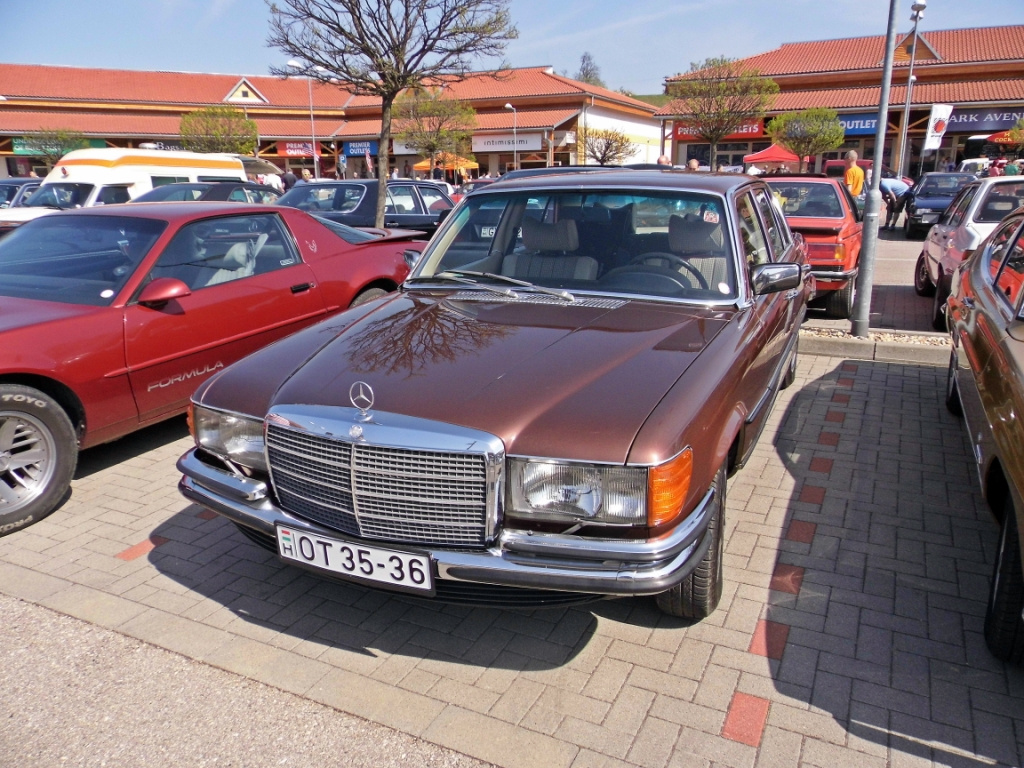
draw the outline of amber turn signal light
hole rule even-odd
[[[692,450],[688,448],[670,461],[649,470],[648,489],[648,526],[655,527],[664,524],[679,516],[684,502],[688,494],[692,475]]]

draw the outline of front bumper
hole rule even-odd
[[[438,579],[512,587],[621,596],[654,595],[668,590],[686,578],[703,557],[711,541],[707,530],[718,500],[711,489],[687,518],[669,533],[656,538],[640,540],[601,539],[562,534],[531,533],[517,530],[502,530],[493,545],[483,550],[434,549],[416,544],[410,551],[428,552]],[[176,467],[184,474],[178,488],[185,497],[237,523],[274,538],[278,524],[300,531],[358,544],[354,538],[294,516],[274,505],[265,482],[243,477],[205,462],[194,448],[180,458]],[[399,550],[404,548],[389,542],[367,541]]]
[[[837,289],[843,287],[848,280],[855,279],[859,272],[859,267],[854,267],[848,270],[837,270],[833,268],[825,269],[819,268],[812,264],[810,273],[815,279],[817,285],[826,290]]]

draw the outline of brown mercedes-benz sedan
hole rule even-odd
[[[722,592],[722,555],[727,475],[748,458],[780,388],[794,380],[799,326],[813,288],[802,238],[792,233],[765,182],[747,176],[690,174],[670,170],[542,176],[493,184],[463,200],[446,219],[399,292],[324,321],[233,365],[202,386],[194,396],[191,423],[197,446],[179,460],[183,495],[225,516],[286,561],[329,576],[444,600],[516,604],[555,604],[589,595],[656,595],[659,607],[676,616],[702,618],[715,610]]]

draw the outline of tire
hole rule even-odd
[[[716,474],[713,486],[716,491],[712,502],[715,506],[709,523],[707,535],[711,537],[710,545],[695,569],[679,584],[656,596],[657,607],[664,613],[684,619],[701,620],[711,615],[720,603],[723,587],[723,561],[726,490],[726,464],[724,461]]]
[[[849,319],[852,315],[855,296],[855,281],[851,278],[843,288],[826,294],[824,298],[824,303],[826,315],[831,318],[838,319]]]
[[[0,536],[10,534],[39,521],[57,509],[68,498],[71,481],[77,464],[77,441],[74,429],[66,413],[53,399],[38,390],[26,386],[5,384],[0,386]]]
[[[1011,663],[1019,663],[1024,657],[1024,623],[1020,613],[1024,605],[1024,580],[1022,576],[1020,547],[1015,510],[1012,501],[1009,497],[1004,505],[1003,520],[997,550],[984,627],[985,640],[992,654],[999,659]]]
[[[914,289],[918,296],[932,296],[935,291],[935,286],[932,282],[928,272],[925,253],[922,251],[918,258],[915,268],[914,281]]]
[[[946,331],[947,327],[945,311],[945,304],[949,294],[943,288],[943,280],[940,272],[939,279],[933,297],[932,315],[931,319],[932,327],[938,331]]]
[[[962,404],[960,400],[956,375],[956,359],[955,352],[951,352],[949,367],[947,373],[947,379],[945,397],[945,404],[949,412],[955,416],[960,417],[963,415]]]
[[[378,298],[387,294],[386,290],[379,288],[368,288],[357,295],[350,304],[350,307],[355,307]]]
[[[795,381],[798,363],[798,349],[799,341],[795,344],[786,370],[780,383],[780,388],[785,389],[792,385]]]

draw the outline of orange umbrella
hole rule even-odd
[[[451,153],[440,153],[435,159],[442,162],[442,167],[446,170],[469,169],[479,169],[479,164],[472,160],[455,155]],[[414,171],[429,171],[433,167],[430,159],[424,159],[414,165]]]

